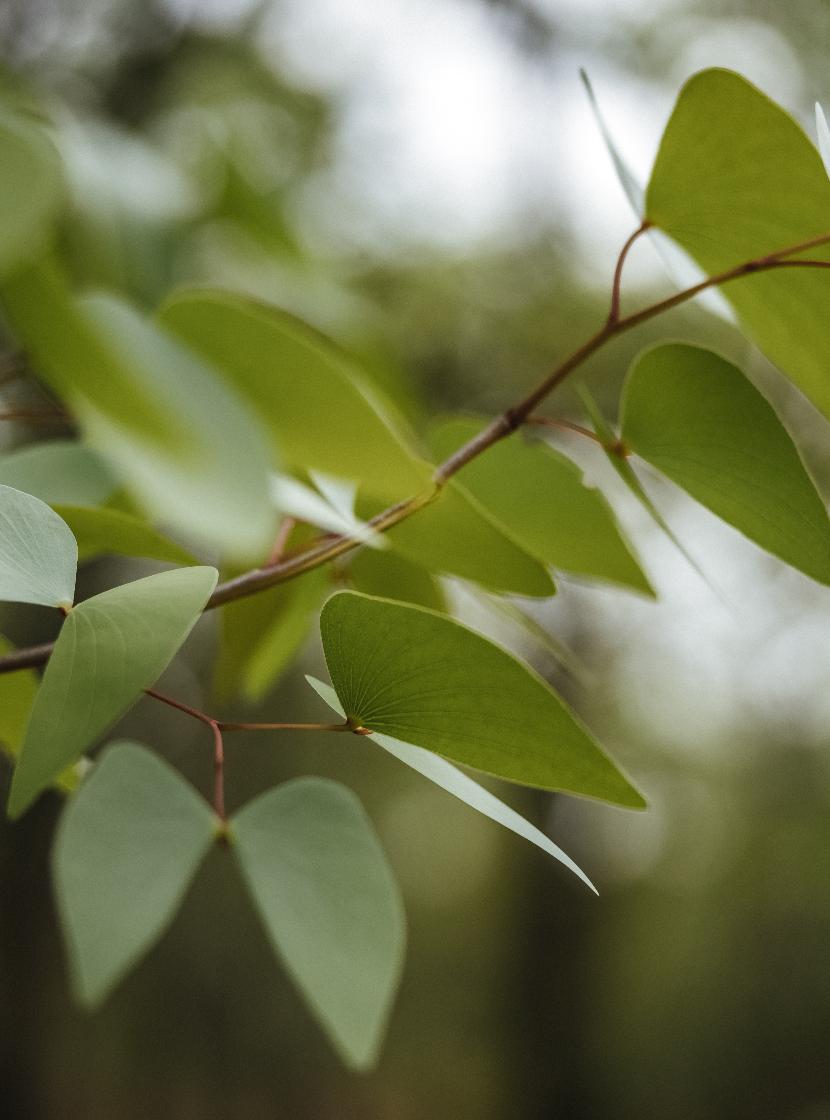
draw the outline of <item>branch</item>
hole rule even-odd
[[[572,372],[614,338],[692,299],[702,292],[740,278],[784,267],[829,268],[830,261],[806,259],[791,260],[796,254],[830,243],[830,232],[747,261],[709,277],[690,287],[634,313],[615,319],[609,318],[598,331],[554,368],[523,400],[497,417],[483,430],[436,468],[430,489],[393,505],[370,520],[368,525],[379,533],[386,531],[434,501],[448,481],[467,464],[525,423],[540,403]],[[364,541],[344,536],[321,538],[301,552],[287,556],[275,564],[250,571],[218,585],[204,609],[211,610],[238,599],[251,596],[295,577],[359,547]],[[0,658],[0,674],[43,665],[48,659],[55,644],[47,644],[19,650]],[[633,240],[631,236],[623,248],[615,270],[615,280]]]

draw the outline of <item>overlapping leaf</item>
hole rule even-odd
[[[34,706],[13,781],[9,804],[10,816],[21,814],[63,768],[77,759],[130,708],[142,691],[154,683],[187,637],[215,586],[218,573],[210,567],[192,567],[165,572],[106,591],[76,606],[67,617],[49,661]]]
[[[694,346],[674,344],[659,346],[641,355],[632,368],[624,391],[622,411],[622,437],[625,445],[763,548],[821,582],[830,584],[830,519],[790,437],[770,405],[736,367],[713,352]]]
[[[97,1006],[158,939],[169,924],[217,831],[218,820],[204,801],[167,764],[139,745],[123,742],[107,748],[65,810],[59,826],[53,857],[54,879],[60,917],[69,953],[73,983],[78,999],[88,1007]]]
[[[342,706],[350,718],[366,728],[433,751],[496,776],[545,789],[570,792],[633,807],[643,807],[642,798],[556,694],[538,675],[503,649],[448,617],[421,608],[343,591],[327,601],[321,616],[321,630],[328,669]]]
[[[354,558],[348,567],[348,579],[353,589],[376,596],[399,600],[441,611],[447,610],[446,599],[440,584],[425,568],[389,551],[382,552],[363,548]]]
[[[102,459],[81,443],[68,440],[51,440],[22,448],[0,457],[0,483],[28,493],[53,506],[61,504],[95,506],[106,501],[116,488],[116,481]]]
[[[713,274],[830,232],[830,182],[815,147],[791,117],[741,76],[724,70],[707,70],[693,77],[682,90],[663,137],[646,196],[646,217],[690,253],[707,274]],[[826,413],[830,416],[830,378],[827,374],[827,355],[830,350],[830,271],[792,268],[772,270],[731,282],[722,289],[751,339]],[[826,246],[809,250],[809,256],[830,260],[830,249]]]
[[[555,568],[620,584],[651,595],[654,593],[615,521],[612,511],[599,492],[584,485],[580,469],[566,457],[540,442],[529,443],[515,436],[496,444],[466,466],[460,478],[464,486],[532,555]],[[444,459],[478,433],[483,424],[473,419],[459,418],[436,424],[429,436],[435,458]]]
[[[245,807],[230,821],[232,846],[271,943],[347,1065],[363,1069],[374,1063],[402,968],[405,945],[405,919],[398,890],[378,840],[358,799],[340,784],[315,778],[298,778],[264,794]]]
[[[34,121],[5,111],[0,114],[0,277],[10,273],[47,243],[63,197],[62,175],[57,152],[42,127]]]
[[[0,485],[0,600],[31,603],[64,608],[71,606],[74,596],[78,551],[74,536],[64,521],[47,505],[39,499],[11,487]]]
[[[80,559],[85,560],[104,554],[113,554],[138,557],[177,564],[192,565],[197,561],[187,550],[140,518],[117,509],[57,504],[56,511],[67,524],[77,540]]]

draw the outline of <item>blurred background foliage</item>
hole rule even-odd
[[[557,598],[533,609],[550,640],[535,639],[466,596],[463,614],[518,648],[563,690],[650,797],[647,815],[507,789],[510,800],[549,830],[601,886],[598,901],[537,852],[373,754],[361,743],[239,737],[228,753],[231,804],[297,772],[341,777],[367,801],[403,886],[411,924],[409,963],[382,1065],[364,1080],[343,1074],[277,967],[220,851],[213,854],[170,934],[95,1018],[71,1009],[48,885],[48,845],[60,802],[50,795],[16,826],[1,825],[2,1085],[7,1117],[220,1120],[275,1118],[662,1120],[817,1120],[830,1117],[830,784],[827,592],[760,552],[668,486],[646,480],[663,512],[710,578],[708,584],[644,520],[591,446],[564,434],[559,442],[611,496],[660,594],[659,603],[562,579]],[[812,101],[830,99],[826,65],[830,4],[664,0],[284,0],[3,0],[0,24],[5,87],[53,116],[71,176],[73,207],[61,241],[78,286],[117,289],[150,310],[176,284],[205,281],[249,291],[300,314],[353,350],[419,428],[430,413],[503,408],[595,327],[605,310],[614,256],[633,225],[578,83],[578,66],[587,67],[621,147],[644,179],[673,100],[687,75],[711,64],[738,68],[809,125]],[[830,483],[825,421],[720,319],[691,306],[620,340],[590,363],[584,377],[610,417],[629,357],[656,336],[700,341],[728,352],[773,396],[823,485]],[[198,783],[209,781],[207,748],[198,724],[144,701],[122,730],[155,746]],[[301,675],[321,667],[316,640],[249,718],[323,718]],[[166,691],[207,705],[215,620],[207,619],[166,682]],[[646,243],[633,253],[624,296],[632,304],[671,287]],[[83,573],[82,594],[152,570],[134,562],[95,561]],[[20,643],[50,637],[37,610],[3,608],[2,630]],[[7,354],[0,397],[6,408],[41,399]],[[3,424],[0,449],[51,436],[39,425]],[[578,416],[576,397],[567,389],[548,411]]]

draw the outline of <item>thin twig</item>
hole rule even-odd
[[[576,433],[602,446],[602,441],[595,432],[577,423],[565,419],[530,415],[523,422],[527,425],[565,430]]]
[[[639,237],[652,227],[652,223],[646,218],[641,224],[630,236],[624,244],[620,252],[615,268],[612,285],[611,302],[608,319],[608,323],[612,325],[618,323],[620,316],[620,309],[621,287],[623,268],[630,250]]]

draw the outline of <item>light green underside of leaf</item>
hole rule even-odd
[[[815,148],[792,118],[742,77],[726,70],[707,70],[692,78],[683,89],[663,137],[647,193],[647,217],[682,246],[710,275],[830,231],[830,182]],[[830,417],[830,377],[827,371],[827,355],[830,350],[830,270],[781,269],[738,280],[722,288],[752,340]],[[830,247],[809,250],[809,256],[830,260]]]
[[[707,349],[671,343],[643,353],[631,369],[623,394],[622,437],[627,446],[723,519],[765,549],[823,583],[830,583],[830,519],[787,431],[765,399],[735,366]]]
[[[71,605],[74,598],[78,551],[75,539],[65,522],[47,505],[34,496],[0,484],[0,600],[30,603],[54,607]]]
[[[109,590],[78,605],[67,617],[46,668],[34,706],[13,781],[9,805],[10,816],[21,814],[63,768],[77,759],[130,708],[142,691],[154,683],[190,633],[216,583],[217,574],[214,568],[196,567],[165,572]]]
[[[337,783],[315,778],[299,778],[264,794],[245,807],[231,821],[232,846],[271,943],[325,1031],[346,1063],[363,1070],[374,1063],[402,968],[405,946],[405,919],[398,889],[372,826],[355,795]]]
[[[175,295],[162,309],[159,320],[220,369],[234,388],[249,400],[269,427],[284,460],[290,465],[356,480],[370,493],[391,499],[403,498],[423,487],[422,471],[403,442],[394,410],[361,376],[357,369],[331,342],[295,318],[275,308],[226,292],[198,290]]]
[[[216,818],[204,801],[165,763],[137,744],[119,743],[108,748],[68,804],[59,825],[53,857],[53,874],[60,916],[69,954],[76,997],[89,1008],[99,1005],[119,981],[156,942],[173,917],[192,878],[216,834]]]
[[[348,715],[369,729],[430,750],[493,775],[540,788],[570,792],[635,807],[645,802],[551,688],[528,667],[498,646],[447,617],[424,609],[343,591],[327,601],[321,616],[321,630],[327,663],[334,687]]]
[[[504,525],[525,548],[543,562],[570,573],[597,578],[653,595],[653,591],[619,530],[612,511],[600,493],[583,485],[581,470],[565,456],[537,441],[529,443],[519,433],[494,445],[464,468],[459,481],[500,524]],[[430,444],[436,459],[443,460],[479,432],[484,422],[459,417],[436,425],[430,433]]]

